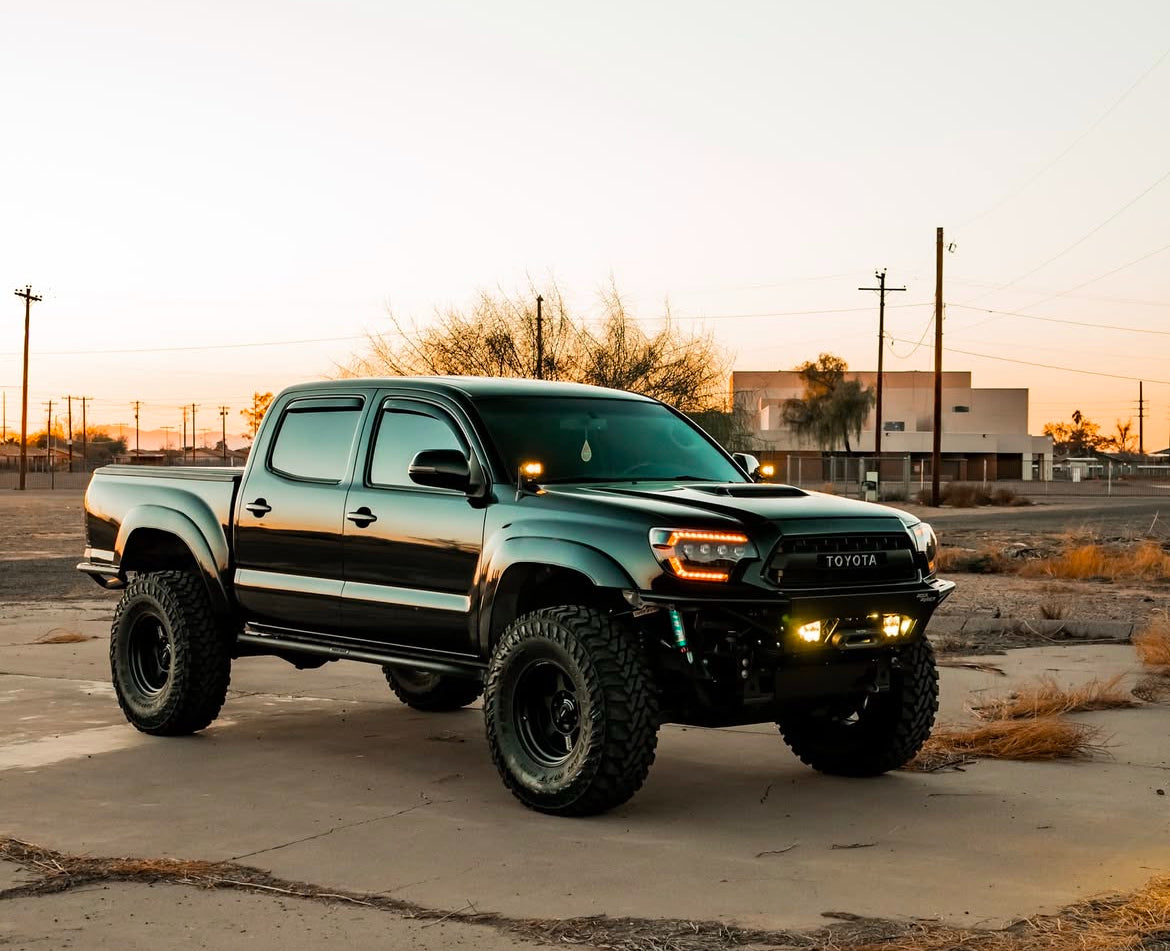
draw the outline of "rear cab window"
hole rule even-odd
[[[294,480],[336,484],[345,478],[364,404],[362,397],[307,398],[294,400],[284,410],[268,458],[268,469],[274,473]]]

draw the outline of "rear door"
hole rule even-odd
[[[367,396],[357,391],[347,394],[320,396],[294,394],[269,411],[280,413],[276,426],[266,429],[257,445],[237,506],[235,592],[248,620],[285,628],[316,631],[337,631],[343,582],[342,543],[346,493],[357,453],[356,444]]]
[[[424,398],[382,397],[367,426],[370,434],[346,501],[344,533],[345,581],[342,622],[348,636],[410,647],[463,654],[471,653],[472,594],[482,546],[485,512],[483,500],[471,499],[464,492],[421,486],[409,480],[408,466],[418,451],[454,448],[469,456],[475,451],[469,428],[444,406]]]

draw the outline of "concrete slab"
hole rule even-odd
[[[449,951],[458,947],[483,951],[509,951],[514,948],[539,948],[493,928],[456,922],[417,921],[351,905],[330,905],[301,899],[227,891],[209,891],[179,886],[115,884],[89,887],[59,895],[9,900],[0,905],[0,946],[39,951],[78,949],[82,951],[144,951],[247,947],[256,951],[318,951],[322,948],[377,948],[386,951]]]
[[[0,648],[0,670],[8,670],[13,656],[42,675],[0,676],[0,748],[0,832],[73,853],[241,860],[291,879],[394,895],[448,911],[472,901],[479,910],[540,917],[598,914],[720,919],[778,928],[818,926],[827,909],[886,917],[931,916],[967,923],[999,923],[1112,889],[1129,889],[1170,868],[1170,797],[1156,794],[1170,780],[1165,743],[1170,707],[1094,715],[1114,734],[1111,756],[1094,762],[1054,764],[979,763],[962,772],[898,773],[865,782],[824,777],[798,764],[769,725],[722,730],[663,727],[657,763],[643,791],[630,804],[596,820],[558,820],[525,811],[503,789],[487,756],[480,711],[422,715],[393,702],[376,668],[340,664],[303,673],[272,659],[242,661],[233,671],[233,694],[220,721],[200,736],[170,740],[143,737],[124,726],[106,687],[101,649],[78,644],[77,681],[61,677],[54,653],[28,653],[25,647]],[[960,717],[973,691],[1006,690],[1021,679],[1047,672],[1072,682],[1136,670],[1132,648],[1113,646],[1061,646],[977,659],[1003,668],[1005,675],[947,667],[942,673],[944,716]]]

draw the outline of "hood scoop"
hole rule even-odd
[[[809,494],[803,490],[789,485],[748,483],[744,484],[710,484],[686,486],[689,489],[717,496],[755,499],[788,498],[804,497]]]

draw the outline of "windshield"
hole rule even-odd
[[[543,483],[691,480],[709,482],[745,482],[747,477],[692,424],[659,403],[638,400],[583,397],[500,397],[477,400],[476,405],[510,476],[514,477],[521,462],[537,461],[543,465]]]

